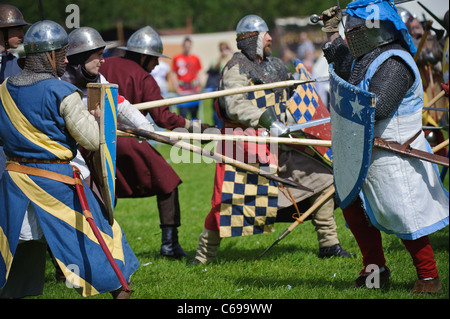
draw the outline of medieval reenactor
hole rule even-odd
[[[64,74],[68,39],[66,31],[57,23],[44,19],[32,25],[25,35],[24,42],[26,57],[23,71],[8,78],[0,87],[0,139],[4,144],[4,151],[8,159],[7,166],[0,183],[0,226],[1,240],[0,277],[1,297],[6,298],[18,298],[42,293],[44,282],[47,244],[68,281],[85,297],[110,291],[114,298],[129,298],[131,292],[126,286],[131,276],[139,266],[139,262],[129,246],[124,234],[117,223],[110,225],[104,208],[85,183],[81,181],[78,169],[69,163],[76,156],[78,144],[91,151],[99,149],[99,127],[94,116],[88,112],[76,87],[70,83],[57,79]],[[100,231],[106,239],[107,247],[103,245],[96,235]],[[92,227],[88,219],[95,220],[96,228]],[[112,261],[105,249],[112,255]]]
[[[396,143],[415,149],[431,152],[422,130],[422,110],[424,103],[423,88],[418,68],[413,58],[417,50],[392,1],[380,1],[358,0],[349,4],[345,11],[347,16],[344,24],[345,42],[338,33],[342,15],[339,7],[333,7],[323,12],[324,30],[327,34],[328,42],[323,45],[323,53],[330,64],[332,79],[341,80],[354,92],[359,90],[375,96],[373,128],[367,135],[388,143]],[[412,258],[418,277],[412,292],[436,292],[441,288],[433,252],[428,235],[448,225],[449,207],[449,196],[440,181],[436,165],[415,158],[402,156],[383,149],[371,148],[372,138],[361,141],[370,146],[371,154],[368,160],[366,176],[361,182],[360,191],[351,198],[344,198],[349,203],[342,205],[345,200],[339,199],[345,219],[361,250],[364,268],[355,282],[354,287],[368,287],[366,280],[376,265],[378,271],[380,287],[388,286],[390,274],[384,255],[380,230],[399,236]],[[356,100],[351,102],[342,95],[343,89],[336,90],[332,89],[332,109],[350,108],[346,103],[358,104]],[[344,120],[348,127],[362,121],[364,114],[353,109],[346,119],[337,117],[333,125],[339,126]],[[350,147],[344,152],[356,154],[362,148],[348,136],[344,144]],[[337,164],[339,149],[333,148],[333,159]],[[336,168],[334,172],[337,194],[339,186]],[[368,15],[377,12],[375,21]]]
[[[77,87],[83,94],[83,100],[87,106],[87,87],[88,83],[109,83],[99,71],[100,67],[104,62],[103,53],[107,44],[103,39],[98,31],[89,27],[82,27],[76,29],[69,34],[69,47],[66,55],[68,61],[65,72],[61,79],[71,83]],[[117,115],[118,121],[137,128],[149,131],[154,131],[154,127],[144,115],[134,107],[124,97],[118,96]],[[87,166],[83,156],[89,160],[91,154],[82,148],[73,161],[80,169],[86,182],[91,185],[94,191],[99,194],[96,184],[90,177],[90,170]]]
[[[117,169],[116,194],[118,198],[131,198],[156,196],[160,219],[160,226],[162,230],[162,243],[160,253],[164,256],[179,258],[187,255],[179,244],[177,228],[181,225],[178,192],[178,186],[181,182],[180,178],[163,157],[148,143],[125,137],[119,137],[117,147]],[[159,36],[150,26],[146,26],[132,34],[125,47],[118,47],[126,51],[125,57],[111,57],[105,59],[105,63],[101,65],[100,72],[108,81],[119,85],[119,93],[133,104],[162,99],[160,88],[150,73],[158,63],[158,57],[168,58],[163,54],[163,45]],[[168,129],[183,128],[192,130],[193,122],[170,111],[168,107],[160,107],[144,112],[145,115],[149,114],[157,126]]]
[[[277,157],[278,148],[273,152],[267,144],[262,152],[260,145],[254,143],[224,142],[220,146],[219,151],[226,155],[239,156],[248,163],[253,163],[261,168],[278,171],[279,177],[288,178],[304,186],[304,189],[287,188],[277,182],[266,179],[254,174],[237,169],[227,163],[216,163],[216,169],[214,191],[212,198],[212,208],[205,220],[204,230],[200,236],[195,261],[206,264],[216,256],[222,237],[245,236],[270,232],[275,221],[289,221],[296,208],[302,213],[333,185],[333,178],[330,166],[305,152],[282,146]],[[237,45],[241,52],[235,53],[223,70],[220,86],[221,90],[293,79],[292,75],[279,59],[271,57],[271,38],[266,22],[257,15],[248,15],[241,19],[237,26]],[[225,122],[224,133],[232,129],[233,134],[255,135],[262,136],[270,129],[272,136],[282,136],[286,130],[286,125],[294,124],[293,117],[285,105],[291,94],[290,89],[283,88],[229,96],[219,99],[218,112]],[[339,244],[334,217],[334,198],[329,198],[314,214],[312,221],[317,231],[320,257],[340,256],[345,257],[352,256]],[[274,122],[266,121],[266,114],[273,111],[275,115]]]
[[[3,83],[4,79],[14,74],[21,72],[22,70],[17,63],[17,57],[12,54],[9,50],[12,49],[16,49],[23,40],[24,34],[23,28],[29,25],[29,23],[25,21],[21,12],[14,6],[6,4],[0,4],[0,84]],[[5,166],[6,159],[3,153],[3,149],[0,143],[0,177],[2,176]]]

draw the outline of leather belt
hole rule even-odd
[[[43,169],[33,167],[25,166],[15,163],[9,163],[8,161],[5,170],[29,175],[42,177],[61,182],[70,185],[82,185],[81,179],[77,178],[74,178],[58,173]],[[74,171],[79,171],[77,167],[72,166]]]
[[[374,138],[374,146],[378,148],[388,150],[401,155],[406,156],[412,157],[444,166],[449,167],[449,158],[435,154],[412,148],[410,145],[421,133],[423,131],[420,131],[413,136],[413,137],[403,144],[391,141],[386,141],[381,138]]]
[[[14,157],[12,158],[8,158],[8,161],[23,163],[31,163],[58,164],[67,164],[70,162],[66,160],[56,160],[38,159],[26,158],[18,157]]]

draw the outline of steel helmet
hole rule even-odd
[[[82,27],[74,30],[69,34],[68,39],[69,47],[68,51],[66,55],[69,56],[80,53],[97,49],[104,47],[108,45],[103,39],[98,31],[90,27]]]
[[[247,15],[241,19],[237,25],[236,30],[237,36],[238,36],[244,33],[257,31],[258,32],[266,32],[270,31],[265,21],[260,17],[256,15]]]
[[[154,29],[149,26],[147,26],[138,30],[131,35],[127,42],[127,46],[122,46],[117,48],[125,50],[153,56],[168,58],[168,56],[163,55],[163,45],[160,37]]]
[[[68,44],[68,36],[66,32],[62,26],[57,23],[53,21],[48,20],[44,20],[35,23],[29,28],[25,35],[24,40],[24,48],[26,54],[44,52],[56,50],[60,49]]]
[[[399,7],[397,7],[397,10],[398,14],[402,20],[403,22],[403,23],[407,24],[411,22],[415,17],[407,10],[403,8]]]
[[[31,24],[27,22],[26,22],[22,14],[19,10],[19,9],[11,5],[7,4],[0,4],[0,28],[14,27],[21,26],[27,26]]]

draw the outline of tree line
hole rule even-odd
[[[120,20],[125,28],[137,29],[146,25],[152,26],[155,30],[164,29],[184,28],[188,17],[192,19],[193,33],[204,33],[228,31],[234,30],[239,20],[247,14],[255,14],[261,16],[267,23],[269,27],[273,27],[274,19],[280,17],[307,16],[315,13],[319,14],[324,10],[336,4],[336,0],[190,0],[41,0],[44,18],[65,25],[66,18],[70,13],[65,11],[69,4],[76,4],[79,8],[80,18],[80,26],[90,26],[101,32],[115,28]],[[8,2],[19,8],[28,22],[33,23],[41,19],[41,12],[39,8],[39,0],[16,0]],[[343,7],[350,1],[341,1]],[[9,0],[2,0],[3,3]]]

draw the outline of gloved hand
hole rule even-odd
[[[290,131],[288,127],[286,125],[279,121],[275,121],[277,122],[273,122],[271,126],[269,131],[271,136],[278,137],[283,137],[289,135]]]
[[[339,30],[339,23],[341,22],[342,18],[342,14],[341,10],[338,6],[334,6],[322,12],[322,16],[323,16],[322,20],[324,25],[322,28],[323,33],[324,32],[331,33],[340,31]]]
[[[200,121],[194,121],[190,120],[188,131],[191,133],[202,133],[207,129],[213,127],[208,124],[199,122]]]
[[[260,117],[258,122],[259,126],[260,126],[268,130],[271,136],[277,137],[286,136],[290,133],[289,128],[283,123],[279,120],[276,114],[273,106],[269,106],[271,107],[267,107]]]
[[[449,81],[446,82],[448,83],[443,84],[445,83],[442,83],[440,84],[442,89],[445,91],[445,96],[448,97],[449,97]]]

